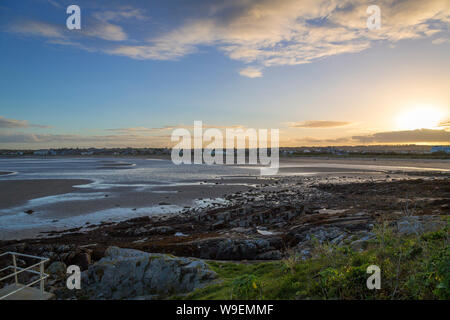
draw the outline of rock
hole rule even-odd
[[[344,234],[342,234],[330,241],[331,244],[335,244],[340,245],[342,243],[346,236],[345,232]]]
[[[276,232],[269,231],[267,230],[263,230],[259,228],[257,229],[257,233],[258,233],[264,236],[269,236],[274,235],[279,233]]]
[[[212,230],[219,229],[225,227],[225,221],[223,220],[218,220],[218,221],[212,224],[211,227]]]
[[[195,246],[199,257],[206,259],[231,260],[245,260],[266,259],[270,256],[276,259],[277,253],[272,253],[265,256],[263,254],[267,252],[280,249],[282,247],[282,243],[281,239],[277,237],[272,238],[258,239],[229,239],[219,238],[202,240],[195,242]]]
[[[59,253],[68,252],[71,248],[71,246],[67,245],[59,245],[61,246],[57,247],[56,251]]]
[[[360,240],[356,240],[350,243],[351,248],[356,251],[362,251],[367,248],[368,240],[362,239],[358,239]]]
[[[116,247],[109,247],[105,252],[105,257],[98,262],[89,266],[88,270],[82,273],[82,288],[91,299],[131,299],[139,297],[156,295],[163,296],[186,293],[209,284],[213,280],[217,278],[216,273],[211,270],[204,261],[190,258],[181,258],[163,254],[154,254],[131,249],[123,249]]]
[[[250,234],[254,231],[253,230],[252,228],[248,228],[236,227],[237,228],[233,228],[228,231],[239,233],[243,233]]]
[[[48,274],[54,278],[61,278],[65,276],[66,274],[66,266],[63,262],[57,261],[55,262],[54,262],[45,270]]]
[[[436,231],[445,226],[445,222],[441,216],[411,216],[407,217],[403,217],[397,221],[397,229],[400,234],[404,234],[408,235],[413,234],[420,234],[426,232]]]
[[[174,229],[172,227],[168,226],[161,226],[157,227],[154,227],[148,230],[151,233],[161,234],[165,234],[174,233]]]
[[[71,251],[67,252],[60,254],[60,257],[62,261],[68,264],[73,260],[76,254],[76,252],[74,251]]]
[[[80,252],[82,253],[77,253],[70,262],[70,264],[71,264],[79,266],[81,271],[87,270],[89,266],[91,263],[91,257],[89,253],[85,252]]]
[[[24,212],[30,215],[34,213],[34,210],[28,209],[30,210],[27,210]]]
[[[164,234],[173,233],[174,229],[171,227],[167,226],[151,227],[151,225],[146,225],[148,226],[144,226],[137,228],[132,227],[127,229],[124,233],[128,235],[133,235],[137,236],[142,235],[147,233],[154,234]]]
[[[51,251],[46,251],[42,253],[41,256],[44,257],[48,258],[53,261],[56,260],[57,260],[58,256],[55,252]]]
[[[303,239],[309,241],[313,239],[316,239],[321,243],[328,241],[331,241],[341,236],[342,235],[346,236],[346,232],[336,227],[319,227],[315,228],[311,228]]]
[[[268,251],[257,255],[256,258],[258,260],[280,260],[282,257],[282,255],[280,251],[278,250],[271,250],[273,251]]]

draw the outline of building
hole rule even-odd
[[[43,149],[35,151],[32,153],[35,155],[41,156],[50,155],[56,155],[56,152],[55,151],[50,149],[51,150],[46,149]]]
[[[431,153],[440,152],[450,153],[450,146],[433,146],[430,151]]]

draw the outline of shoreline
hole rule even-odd
[[[388,165],[394,163],[408,163],[415,164],[423,162],[443,164],[450,169],[450,159],[437,157],[435,158],[410,158],[399,156],[400,157],[391,156],[385,156],[381,157],[377,155],[372,156],[368,155],[364,157],[359,157],[357,156],[353,157],[325,155],[321,156],[292,156],[280,155],[279,158],[280,162],[319,162],[323,161],[327,163],[336,161],[336,162],[360,164],[364,164],[376,162]],[[52,156],[36,156],[32,155],[26,156],[4,156],[0,155],[0,159],[11,159],[15,158],[20,159],[68,159],[72,158],[77,159],[112,159],[116,160],[123,159],[130,159],[137,158],[135,159],[164,160],[171,161],[171,155],[88,155],[90,156],[82,155],[70,155],[64,156],[60,155]]]
[[[97,190],[88,186],[81,188],[76,186],[91,184],[93,180],[59,179],[37,179],[35,180],[0,180],[0,188],[7,191],[0,193],[0,240],[22,239],[36,237],[43,232],[57,232],[69,229],[99,225],[105,222],[118,222],[145,216],[172,214],[177,214],[184,209],[200,208],[210,204],[219,204],[225,195],[248,190],[252,188],[244,183],[233,182],[226,184],[216,180],[176,185],[163,185],[151,187],[147,190],[136,191],[134,186],[111,188],[107,190]]]
[[[223,198],[241,193],[256,192],[264,186],[271,188],[272,193],[283,188],[283,181],[291,180],[288,185],[294,183],[302,184],[308,181],[312,183],[320,183],[324,181],[335,181],[339,183],[350,183],[373,180],[386,181],[424,174],[435,175],[441,170],[446,171],[445,165],[450,168],[450,162],[417,163],[413,161],[378,161],[347,159],[338,160],[334,159],[322,159],[312,163],[311,159],[295,159],[282,160],[279,175],[266,177],[256,176],[219,176],[218,178],[186,181],[169,185],[160,185],[140,183],[137,187],[132,181],[122,185],[107,184],[96,186],[95,180],[83,179],[56,179],[0,180],[0,188],[5,191],[0,194],[0,220],[4,225],[1,240],[36,237],[43,232],[59,232],[70,229],[97,226],[101,226],[103,222],[119,223],[131,219],[154,215],[158,212],[163,215],[198,209],[202,206],[216,202],[220,204]],[[103,164],[118,168],[130,165],[127,163],[116,163],[107,161]],[[382,166],[397,166],[389,171]],[[24,225],[23,230],[19,228],[22,220]],[[414,164],[414,170],[410,170],[410,164]]]
[[[217,260],[277,260],[282,258],[286,249],[308,239],[307,234],[342,241],[356,236],[364,238],[370,236],[373,225],[382,221],[396,224],[405,219],[414,219],[433,226],[442,224],[448,216],[449,182],[448,176],[413,176],[397,175],[372,177],[357,175],[344,177],[309,177],[289,176],[269,181],[247,191],[233,193],[225,197],[226,203],[184,209],[179,213],[141,216],[116,222],[107,222],[58,231],[43,232],[40,237],[17,240],[0,240],[0,248],[7,249],[18,244],[25,243],[31,246],[29,252],[39,253],[32,250],[41,250],[49,245],[61,243],[77,246],[91,245],[101,255],[108,246],[136,249],[156,253],[167,253],[180,256]],[[413,211],[404,214],[405,203],[415,203]],[[304,246],[302,253],[307,254],[309,248]]]
[[[186,208],[176,214],[145,215],[116,222],[103,222],[97,225],[89,225],[58,231],[42,232],[38,236],[19,240],[0,240],[0,252],[12,251],[50,258],[50,264],[78,265],[85,276],[102,265],[102,259],[107,259],[112,251],[117,252],[121,248],[134,249],[133,253],[157,255],[165,254],[172,259],[192,259],[209,264],[234,262],[240,265],[250,265],[266,262],[279,263],[295,255],[297,262],[303,264],[313,258],[319,243],[335,248],[347,248],[355,252],[362,252],[376,239],[379,226],[389,226],[395,233],[407,235],[438,231],[449,224],[450,173],[420,172],[415,175],[396,173],[357,173],[341,175],[327,174],[316,176],[286,176],[262,180],[246,191],[232,193],[224,197],[226,202],[215,205],[210,203],[205,206]],[[66,279],[52,281],[54,293],[61,299],[82,297],[66,290]],[[108,285],[117,286],[112,280]]]

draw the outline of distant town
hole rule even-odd
[[[280,148],[280,156],[377,156],[429,156],[433,157],[446,158],[450,157],[450,146],[401,145],[372,145],[370,146],[350,146],[328,147],[284,147]],[[0,150],[0,156],[169,156],[171,153],[171,148],[130,148],[70,148],[27,150]]]

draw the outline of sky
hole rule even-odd
[[[205,127],[231,128],[280,129],[280,146],[314,146],[382,144],[450,144],[450,2],[446,0],[377,0],[372,1],[350,0],[329,1],[315,0],[230,0],[118,1],[80,0],[0,0],[0,149],[78,147],[152,147],[171,146],[170,135],[175,128],[192,128],[194,121],[201,120]],[[77,4],[81,11],[81,30],[69,30],[66,25],[68,5]],[[374,4],[380,7],[380,29],[369,29],[367,7]]]

